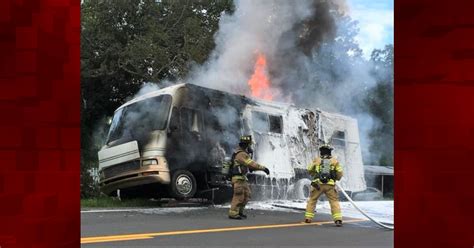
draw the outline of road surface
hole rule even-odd
[[[227,209],[222,207],[204,206],[192,207],[163,208],[132,210],[94,210],[81,212],[81,247],[233,247],[249,246],[254,247],[366,247],[393,247],[393,231],[384,230],[365,220],[349,218],[344,218],[344,227],[335,227],[329,214],[317,214],[312,224],[301,223],[304,214],[300,211],[276,208],[272,210],[262,209],[251,209],[247,211],[248,219],[244,220],[231,220],[227,218]]]

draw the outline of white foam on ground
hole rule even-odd
[[[376,220],[382,222],[392,224],[394,223],[394,201],[356,201],[355,203],[370,216]],[[250,202],[247,206],[248,209],[263,210],[270,210],[300,212],[306,208],[306,201],[300,200],[277,200],[275,201],[270,201]],[[350,202],[340,202],[341,209],[343,216],[354,218],[367,219],[367,218],[354,208]],[[331,214],[329,202],[327,201],[318,201],[316,208],[316,212],[328,214]],[[288,209],[277,206],[283,206],[294,209]],[[220,207],[231,207],[228,205],[224,205]]]

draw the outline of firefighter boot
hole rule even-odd
[[[342,225],[342,221],[340,220],[336,220],[335,223],[337,227],[341,227]]]
[[[310,223],[313,221],[311,219],[307,218],[305,218],[304,222],[306,223]]]
[[[242,210],[241,212],[240,210],[239,215],[242,219],[247,219],[247,215],[244,214]]]
[[[238,214],[242,219],[246,219],[247,217],[248,216],[243,213],[244,211],[245,205],[244,205],[242,206],[241,206],[239,210],[239,214]]]
[[[230,216],[229,214],[229,219],[240,220],[242,220],[242,217],[240,215],[234,216]]]

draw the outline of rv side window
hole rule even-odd
[[[269,132],[268,115],[264,113],[255,111],[252,111],[252,129],[255,131],[265,133]]]
[[[189,131],[192,132],[201,132],[202,128],[202,116],[200,112],[196,110],[186,108],[182,108],[180,112],[181,112],[181,122],[183,130]]]
[[[175,107],[173,107],[172,113],[171,115],[169,127],[170,131],[175,131],[179,129],[179,112],[177,108]]]
[[[345,132],[343,131],[336,131],[333,133],[332,140],[332,144],[335,146],[345,146]]]
[[[274,116],[270,115],[269,117],[270,127],[270,132],[275,133],[282,133],[282,117],[280,116]]]

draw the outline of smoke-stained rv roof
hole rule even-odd
[[[178,89],[186,87],[192,87],[199,88],[211,91],[216,91],[223,92],[227,94],[237,95],[242,97],[246,99],[250,102],[256,103],[256,105],[272,107],[277,108],[287,108],[293,106],[293,104],[290,104],[278,102],[273,102],[275,101],[270,102],[242,95],[224,91],[220,90],[213,89],[188,83],[179,84],[163,88],[159,90],[153,91],[137,97],[125,103],[118,108],[119,109],[134,103],[140,101],[160,95],[167,94],[173,95]]]
[[[118,110],[129,105],[143,100],[161,95],[168,94],[173,95],[178,89],[183,87],[187,85],[184,83],[180,84],[179,84],[163,88],[159,90],[153,91],[137,97],[125,103],[118,108],[116,109]]]
[[[200,88],[205,90],[222,92],[226,94],[237,95],[247,100],[254,105],[260,106],[264,108],[272,108],[280,110],[280,111],[290,109],[290,108],[307,109],[309,110],[310,108],[298,107],[293,104],[272,101],[268,101],[255,98],[239,94],[209,88],[189,83],[182,83],[171,86],[163,88],[159,90],[153,91],[137,97],[127,102],[120,106],[117,110],[129,105],[143,100],[161,95],[167,94],[174,95],[177,90],[181,88],[188,87]],[[315,110],[320,111],[325,114],[329,114],[333,117],[344,119],[354,119],[346,115],[341,114],[333,112],[329,112],[323,111],[319,109],[311,109],[313,111]]]

